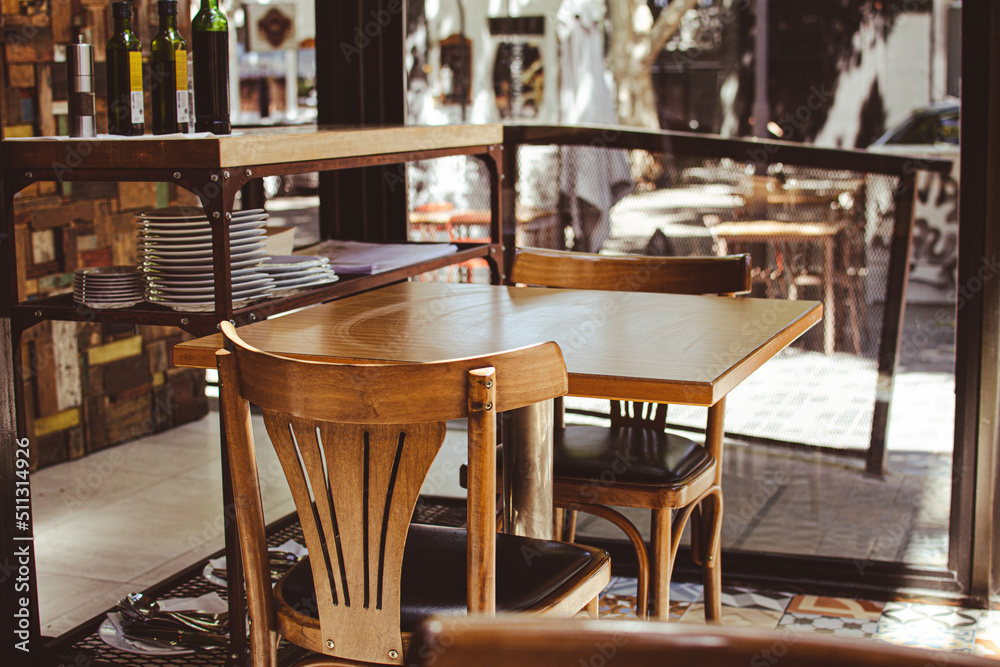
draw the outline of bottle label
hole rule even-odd
[[[186,49],[180,49],[175,51],[176,98],[177,100],[177,124],[189,123],[189,112],[190,96],[188,90],[187,53]]]
[[[142,74],[142,57],[140,52],[129,52],[129,76],[130,98],[130,115],[132,124],[139,124],[144,123],[144,108]]]
[[[186,88],[185,89],[176,91],[177,109],[177,123],[189,123],[189,94]]]

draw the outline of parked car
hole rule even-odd
[[[917,198],[914,214],[913,248],[911,258],[911,282],[923,284],[920,290],[911,290],[907,299],[953,303],[957,280],[958,212],[960,136],[960,106],[950,101],[917,110],[887,131],[868,148],[874,152],[952,160],[952,172],[947,175],[917,172]],[[891,190],[886,187],[876,187],[870,180],[867,207],[869,236],[886,232],[886,215],[891,208]]]

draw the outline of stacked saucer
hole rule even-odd
[[[325,257],[302,255],[295,255],[283,256],[271,255],[266,258],[260,267],[264,271],[271,277],[274,282],[268,293],[269,296],[286,296],[300,289],[333,282],[339,279],[330,265],[330,260]]]
[[[214,310],[214,265],[211,224],[202,209],[172,207],[137,213],[140,264],[147,281],[146,300],[180,311],[191,312],[209,312]],[[262,208],[233,212],[229,227],[233,307],[241,307],[254,300],[265,297],[273,281],[259,267],[265,256],[264,245],[267,214]]]
[[[105,266],[80,268],[74,272],[74,303],[96,309],[124,308],[140,303],[143,299],[143,283],[142,274],[135,266]]]

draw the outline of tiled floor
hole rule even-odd
[[[726,588],[723,594],[722,621],[724,625],[754,627],[771,630],[779,629],[797,633],[813,633],[966,653],[1000,661],[1000,612],[906,602],[887,602],[765,592]],[[671,588],[670,622],[704,624],[701,585],[675,583]],[[601,616],[611,618],[635,618],[635,579],[615,577],[601,599]]]

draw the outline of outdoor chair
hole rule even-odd
[[[692,551],[695,561],[704,567],[706,619],[718,622],[721,613],[720,546],[722,517],[721,466],[721,445],[706,447],[686,437],[665,431],[667,405],[611,400],[610,426],[562,426],[558,417],[554,438],[554,504],[567,511],[564,538],[573,541],[577,509],[605,518],[621,528],[635,547],[639,566],[638,611],[641,618],[647,616],[648,587],[651,583],[655,618],[666,619],[669,613],[669,584],[679,539],[692,512],[697,515],[692,524]],[[509,276],[510,282],[549,287],[686,294],[737,294],[750,290],[750,258],[746,255],[723,257],[677,257],[609,256],[521,247],[516,251]],[[647,557],[644,541],[632,522],[611,506],[652,509],[651,533],[652,559]],[[708,410],[708,426],[722,440],[724,399]]]
[[[337,364],[287,358],[258,350],[243,342],[231,324],[221,324],[228,349],[217,352],[224,431],[230,466],[249,610],[252,665],[275,666],[278,637],[321,655],[305,659],[308,664],[402,664],[410,634],[427,616],[504,611],[572,615],[585,608],[596,617],[598,596],[609,581],[610,563],[605,551],[571,544],[497,534],[493,525],[496,508],[496,413],[565,394],[568,379],[560,349],[551,342],[480,357],[421,364]],[[258,406],[290,487],[309,554],[271,587],[249,405]],[[444,440],[446,420],[468,418],[469,485],[467,530],[410,524],[424,477]]]

